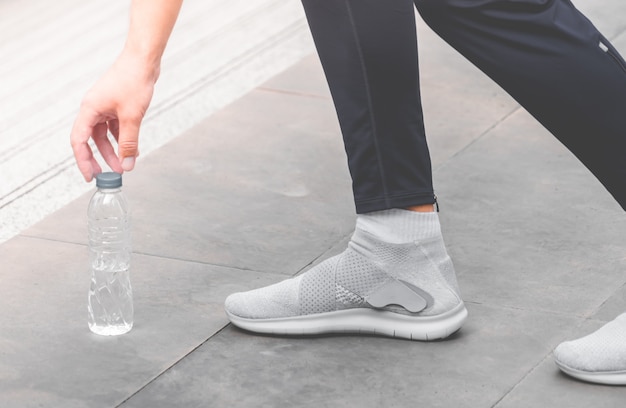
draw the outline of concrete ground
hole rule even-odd
[[[429,343],[351,335],[300,338],[250,335],[227,324],[222,301],[230,293],[270,284],[304,271],[330,255],[342,251],[353,230],[355,218],[343,148],[331,101],[317,57],[312,54],[144,156],[134,172],[126,174],[124,189],[132,205],[134,250],[132,277],[135,299],[135,327],[129,334],[109,339],[90,334],[86,321],[86,297],[88,284],[85,211],[92,190],[0,245],[0,406],[5,407],[375,407],[623,407],[626,388],[592,385],[566,378],[555,367],[551,351],[562,341],[584,335],[626,310],[626,216],[596,180],[513,100],[421,24],[419,28],[424,107],[445,236],[471,317],[461,331],[448,340]],[[623,0],[576,1],[622,52],[626,52],[626,6]],[[75,183],[82,183],[76,169]]]
[[[74,0],[0,0],[0,201],[0,244],[90,190],[88,184],[76,182],[75,164],[68,143],[68,135],[83,95],[88,88],[109,66],[123,45],[128,25],[129,0],[92,0],[88,1]],[[314,49],[301,5],[296,1],[270,0],[186,0],[163,58],[162,73],[149,110],[142,125],[144,135],[141,152],[145,156],[212,114],[311,53]]]

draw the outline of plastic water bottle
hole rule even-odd
[[[96,175],[96,185],[98,189],[90,200],[88,211],[89,250],[90,255],[91,281],[88,297],[88,322],[91,332],[102,335],[118,335],[130,331],[133,325],[133,300],[129,272],[131,251],[130,238],[130,224],[127,201],[122,192],[122,177],[120,173],[107,172]]]

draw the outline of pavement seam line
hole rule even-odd
[[[256,89],[256,90],[264,92],[281,94],[285,95],[305,97],[316,99],[320,99],[330,101],[328,100],[333,100],[329,96],[323,95],[319,95],[305,92],[293,91],[286,90],[282,89],[269,87],[265,87],[261,86]]]
[[[115,406],[115,408],[120,408],[134,397],[161,377],[173,368],[179,364],[185,359],[227,328],[232,324],[228,323],[223,326],[217,330],[205,340],[203,341],[187,353],[175,361],[168,367],[163,370],[157,374],[151,379],[141,386],[134,392],[122,401],[122,402]]]
[[[311,260],[310,262],[306,264],[301,268],[294,274],[291,276],[296,276],[308,270],[312,267],[315,266],[317,261],[321,259],[326,259],[325,256],[339,244],[354,233],[352,231],[347,234],[343,236],[328,247],[319,255]]]
[[[281,277],[292,276],[287,274],[272,272],[267,272],[255,269],[244,267],[240,267],[197,260],[168,256],[158,255],[146,252],[133,251],[132,254],[153,258],[189,263],[200,265],[216,267],[224,269],[236,270],[250,272],[261,273],[264,275],[275,275]],[[61,244],[66,244],[85,247],[89,244],[78,242],[44,237],[26,234],[19,234],[17,237],[53,242]],[[309,263],[295,273],[298,273],[311,263]],[[328,249],[323,252],[326,253]]]
[[[528,370],[522,378],[507,391],[490,407],[492,408],[496,408],[503,402],[505,398],[518,388],[524,380],[534,372],[549,358],[553,351],[551,351],[546,355],[536,364],[532,368]]]
[[[479,135],[449,157],[433,170],[438,171],[445,167],[448,163],[459,156],[475,144],[480,141],[493,130],[507,120],[517,112],[523,109],[520,105],[516,105],[511,111],[507,113],[482,132]]]

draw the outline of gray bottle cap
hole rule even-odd
[[[120,188],[122,185],[122,176],[120,173],[112,172],[104,172],[96,175],[96,186],[99,188]]]

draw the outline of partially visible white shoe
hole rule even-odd
[[[233,324],[246,330],[262,333],[298,335],[333,333],[369,333],[415,340],[432,340],[445,338],[460,329],[467,316],[467,311],[460,297],[453,266],[440,237],[403,244],[393,244],[381,241],[372,235],[357,228],[347,249],[341,254],[327,260],[300,276],[263,288],[229,296],[225,303],[226,313]]]
[[[591,334],[576,340],[564,342],[554,350],[555,363],[564,373],[581,380],[594,383],[612,385],[626,385],[626,312]]]

